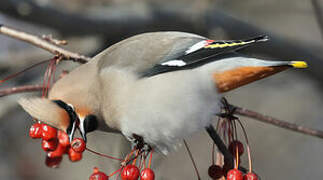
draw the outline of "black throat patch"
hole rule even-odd
[[[67,104],[64,102],[60,100],[54,100],[52,101],[58,105],[58,106],[62,108],[67,112],[70,119],[70,122],[66,130],[67,135],[68,134],[71,134],[73,129],[73,125],[78,119],[78,118],[75,112],[72,107],[71,107]]]

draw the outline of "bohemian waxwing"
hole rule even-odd
[[[19,101],[20,105],[33,117],[68,133],[72,139],[75,128],[79,129],[84,139],[86,139],[86,133],[95,130],[101,130],[109,132],[120,132],[130,140],[139,135],[148,144],[164,153],[166,153],[176,145],[178,141],[210,125],[214,115],[221,111],[220,99],[223,93],[249,83],[263,78],[292,67],[297,68],[306,68],[306,63],[302,61],[266,61],[253,58],[244,57],[236,53],[237,50],[268,40],[267,36],[260,36],[252,39],[233,41],[215,41],[193,34],[181,32],[155,32],[141,34],[124,40],[108,48],[96,56],[89,62],[80,66],[64,77],[56,82],[50,91],[48,98],[24,98]]]

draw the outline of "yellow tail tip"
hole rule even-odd
[[[297,68],[307,68],[308,66],[306,62],[304,61],[291,61],[290,64],[292,67]]]

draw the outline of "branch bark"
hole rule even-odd
[[[64,59],[70,60],[81,63],[85,63],[91,59],[90,57],[87,57],[83,55],[66,50],[47,41],[42,38],[32,35],[28,33],[16,30],[12,28],[7,27],[3,25],[0,25],[0,33],[11,37],[17,39],[27,42],[33,45],[43,49],[55,55],[59,55],[60,56]]]
[[[236,108],[235,113],[236,114],[240,115],[263,122],[271,124],[275,126],[283,128],[297,132],[312,136],[316,137],[321,138],[323,139],[323,131],[319,130],[314,130],[316,129],[309,128],[292,123],[286,122],[270,116],[264,115],[254,111],[239,107],[235,106],[234,107]]]
[[[20,86],[9,88],[4,89],[0,89],[0,97],[11,95],[15,94],[20,93],[28,92],[41,91],[43,87],[42,85],[23,85],[25,86]]]

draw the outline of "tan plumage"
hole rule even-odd
[[[65,131],[69,123],[69,119],[68,115],[65,110],[59,107],[51,101],[47,99],[43,98],[33,97],[35,98],[20,98],[19,103],[25,110],[27,112],[33,117],[39,120],[41,120],[52,126]]]

